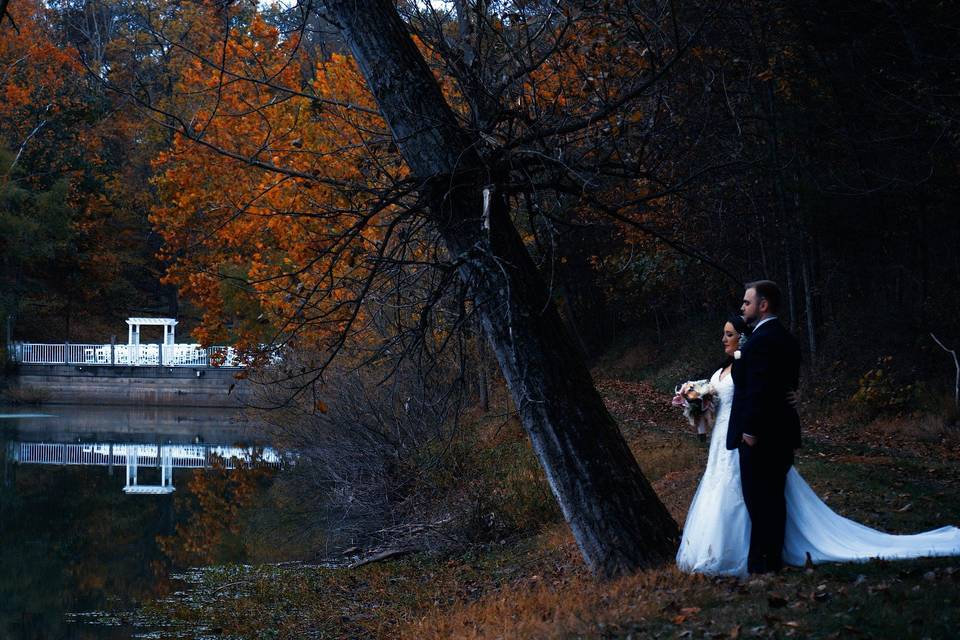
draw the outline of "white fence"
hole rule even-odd
[[[89,466],[125,466],[128,461],[127,455],[140,467],[158,467],[162,463],[171,464],[172,468],[210,468],[216,458],[220,458],[227,469],[234,469],[240,461],[275,467],[281,466],[282,461],[277,451],[269,447],[257,450],[252,448],[211,445],[180,445],[108,444],[45,443],[15,442],[10,444],[10,455],[13,460],[22,464],[78,465]]]
[[[209,366],[230,368],[243,366],[235,349],[231,347],[217,346],[204,348],[197,344],[142,344],[138,345],[118,344],[78,344],[70,343],[58,344],[14,343],[12,351],[13,360],[25,364],[45,364],[49,365],[66,364],[189,367],[204,367]]]

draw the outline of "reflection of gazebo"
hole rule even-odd
[[[242,466],[257,465],[278,468],[283,464],[283,458],[275,449],[225,445],[180,443],[156,444],[92,442],[8,442],[6,458],[20,464],[105,466],[126,465],[126,481],[123,490],[125,494],[142,495],[160,495],[174,493],[173,475],[174,469],[208,469],[217,464],[226,469],[235,469]],[[158,469],[160,473],[159,485],[140,484],[138,476],[140,468]]]
[[[159,318],[131,317],[126,321],[129,326],[129,345],[140,345],[140,326],[164,326],[164,338],[162,344],[171,345],[175,345],[175,328],[178,323],[177,319],[169,318]]]
[[[173,464],[172,456],[170,447],[158,447],[161,471],[161,481],[159,485],[142,485],[138,484],[139,451],[135,448],[128,449],[126,453],[126,484],[123,491],[128,494],[144,494],[157,495],[168,494],[174,491],[172,474]]]

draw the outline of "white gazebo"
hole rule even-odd
[[[197,343],[177,344],[175,331],[179,320],[173,318],[131,317],[126,320],[128,327],[128,344],[117,344],[113,338],[109,344],[95,343],[15,343],[12,349],[15,361],[25,364],[64,365],[155,366],[172,367],[241,367],[245,364],[240,362],[233,347],[223,346],[203,347]],[[141,343],[141,330],[143,326],[163,326],[163,340],[159,343]]]
[[[169,318],[159,318],[131,317],[126,320],[128,326],[129,336],[128,345],[140,345],[140,326],[164,326],[164,338],[162,344],[167,345],[175,345],[175,328],[178,323],[177,319]]]

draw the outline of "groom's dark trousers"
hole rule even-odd
[[[747,571],[757,573],[779,570],[782,566],[782,556],[786,518],[786,505],[784,491],[787,473],[793,463],[793,450],[800,446],[800,423],[796,412],[787,399],[787,393],[797,388],[799,379],[800,349],[796,341],[775,318],[761,324],[741,349],[741,358],[735,361],[732,370],[735,386],[733,403],[727,437],[727,448],[739,450],[740,471],[743,494],[752,525]],[[756,445],[750,446],[743,442],[744,433],[756,437]]]

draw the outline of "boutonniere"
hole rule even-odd
[[[738,360],[742,358],[742,353],[740,349],[737,349],[733,354],[733,356],[734,360]]]

